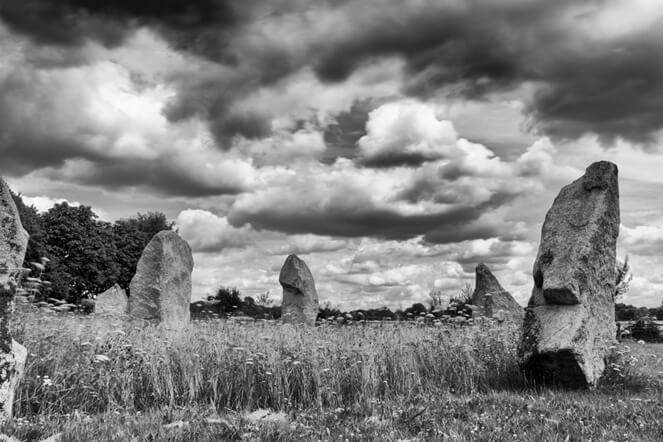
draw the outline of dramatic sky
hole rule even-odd
[[[560,187],[579,177],[591,162],[605,158],[619,165],[622,214],[618,256],[629,255],[634,275],[625,303],[659,306],[663,298],[663,3],[658,0],[169,0],[0,0],[0,174],[30,203],[42,210],[61,200],[92,206],[101,219],[110,221],[149,211],[164,211],[194,249],[194,299],[202,298],[221,285],[238,287],[245,296],[265,293],[279,300],[278,272],[287,254],[298,253],[312,269],[321,299],[346,309],[373,306],[406,307],[435,289],[452,296],[474,278],[474,265],[484,261],[519,302],[526,304],[532,284],[531,271],[543,219]]]

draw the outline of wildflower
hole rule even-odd
[[[110,360],[110,358],[106,356],[101,354],[98,354],[94,356],[94,362],[104,363],[105,362],[109,362]]]

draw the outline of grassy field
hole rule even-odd
[[[363,326],[299,328],[272,323],[230,324],[222,321],[196,322],[181,332],[170,332],[111,319],[42,312],[28,305],[19,305],[13,327],[16,339],[29,349],[26,373],[16,398],[15,419],[2,430],[22,440],[38,440],[61,431],[63,441],[372,440],[418,440],[663,441],[663,345],[629,343],[616,347],[609,372],[601,385],[591,393],[532,388],[522,377],[514,360],[519,328],[513,325],[484,322],[469,327],[423,327],[410,323]]]

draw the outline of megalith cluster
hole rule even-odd
[[[562,189],[547,214],[542,229],[541,240],[533,270],[534,285],[524,319],[523,336],[518,351],[521,367],[535,381],[575,388],[593,387],[605,369],[604,360],[615,337],[614,305],[616,248],[620,220],[617,166],[609,162],[601,161],[590,165],[583,176]]]

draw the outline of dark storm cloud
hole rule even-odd
[[[361,158],[357,160],[357,163],[372,168],[386,168],[406,166],[416,168],[427,162],[439,159],[439,156],[426,155],[421,153],[413,152],[384,152],[384,153],[365,158]]]
[[[454,2],[404,3],[401,8],[387,6],[383,8],[355,7],[350,19],[356,27],[329,42],[316,62],[316,71],[323,80],[338,81],[345,79],[361,65],[377,57],[400,56],[406,60],[408,79],[403,89],[405,93],[425,98],[448,86],[465,97],[476,98],[491,92],[518,87],[525,82],[534,82],[540,86],[526,107],[534,130],[561,138],[573,138],[589,133],[597,133],[605,142],[620,137],[639,142],[650,140],[654,132],[663,126],[663,36],[660,31],[663,19],[624,35],[591,36],[592,20],[605,9],[616,6],[617,1],[480,1],[476,0],[460,5]]]
[[[328,212],[298,213],[296,217],[287,208],[273,207],[266,207],[261,210],[255,210],[250,213],[235,209],[231,209],[228,219],[235,227],[249,223],[257,230],[273,230],[289,234],[304,233],[344,237],[373,237],[383,239],[403,240],[423,235],[426,241],[434,243],[448,243],[466,239],[492,238],[499,235],[500,226],[476,226],[472,224],[488,209],[488,203],[474,207],[458,207],[442,212],[423,215],[404,215],[391,210],[379,209],[367,209],[350,212],[337,211],[330,208]]]
[[[79,45],[87,39],[96,40],[107,46],[114,46],[120,44],[129,31],[143,24],[152,25],[168,30],[183,32],[200,29],[210,25],[229,26],[235,23],[238,18],[235,11],[227,0],[195,0],[191,1],[171,0],[113,0],[109,1],[87,0],[4,0],[0,8],[0,18],[13,29],[30,37],[39,43],[63,45]]]
[[[106,158],[103,162],[87,163],[68,169],[52,169],[44,173],[48,178],[85,185],[98,186],[108,189],[122,189],[136,187],[150,190],[160,195],[171,196],[200,197],[225,194],[233,195],[247,190],[239,180],[228,179],[227,181],[208,181],[197,174],[195,170],[185,170],[167,158],[163,158],[155,160],[146,160],[134,159],[130,161]]]
[[[532,130],[562,138],[573,138],[594,132],[609,142],[620,137],[640,142],[651,140],[654,133],[663,126],[663,40],[661,20],[621,33],[592,33],[593,19],[603,11],[624,3],[620,0],[490,0],[421,2],[400,0],[326,1],[311,2],[294,0],[244,2],[237,0],[154,1],[34,0],[2,1],[0,19],[14,31],[27,35],[40,44],[54,44],[74,48],[90,38],[111,47],[121,44],[132,31],[144,25],[158,32],[177,50],[201,56],[211,64],[166,79],[178,90],[165,112],[170,121],[177,122],[192,118],[204,118],[221,147],[227,148],[236,135],[257,139],[270,135],[273,115],[257,110],[238,110],[243,99],[267,87],[277,88],[293,74],[310,66],[324,82],[344,81],[359,68],[388,56],[405,60],[405,80],[401,92],[426,99],[442,91],[478,99],[489,93],[514,89],[526,83],[533,85],[526,109]],[[332,149],[351,149],[362,132],[363,107],[359,105],[347,115],[337,115],[337,122],[326,130],[325,137]],[[370,166],[388,167],[399,159],[382,158]],[[427,159],[405,157],[405,163],[415,166]],[[82,62],[80,54],[70,61]]]
[[[342,112],[334,116],[334,123],[328,125],[324,130],[324,140],[329,150],[334,150],[337,154],[335,156],[343,156],[353,158],[356,154],[356,143],[365,133],[365,127],[368,120],[370,111],[380,104],[372,100],[356,100],[347,112]]]

